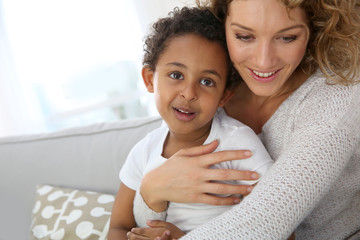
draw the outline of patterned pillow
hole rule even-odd
[[[56,187],[48,185],[38,185],[36,193],[36,201],[33,210],[33,214],[31,228],[30,239],[51,239],[55,240],[66,239],[106,239],[108,231],[112,206],[115,199],[113,195],[99,193],[87,191],[82,191],[74,189]]]

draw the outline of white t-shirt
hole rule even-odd
[[[223,162],[212,166],[212,168],[233,169],[257,171],[261,176],[272,166],[273,162],[265,148],[258,137],[251,128],[232,118],[226,115],[223,109],[219,108],[213,119],[210,133],[204,144],[210,143],[215,140],[219,140],[219,146],[215,151],[247,149],[253,152],[252,158]],[[126,186],[136,191],[140,186],[143,177],[146,173],[160,165],[167,160],[161,156],[163,151],[163,145],[169,131],[168,126],[164,123],[161,127],[151,132],[143,139],[134,146],[120,172],[120,179]],[[166,221],[173,223],[183,231],[187,232],[217,216],[233,207],[231,206],[218,206],[195,203],[178,203],[170,202],[168,208]],[[252,184],[256,181],[232,181],[232,184]],[[138,226],[142,228],[148,226]],[[140,214],[135,212],[134,214]]]

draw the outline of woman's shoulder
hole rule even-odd
[[[307,103],[318,107],[322,105],[325,107],[339,106],[344,107],[352,105],[354,101],[358,100],[360,95],[360,84],[348,85],[336,84],[332,84],[321,72],[317,72],[310,77],[304,84],[304,90],[299,92],[302,94],[304,103]]]
[[[339,84],[331,84],[322,73],[318,72],[309,77],[309,78],[298,90],[294,95],[295,95],[290,101],[295,109],[298,120],[303,120],[308,123],[311,118],[313,122],[326,123],[326,122],[333,123],[340,123],[344,121],[352,121],[360,124],[359,122],[360,118],[360,84],[350,85],[347,86]]]

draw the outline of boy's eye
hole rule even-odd
[[[201,84],[205,86],[209,86],[210,87],[215,86],[215,82],[209,79],[201,79],[200,81],[200,85]]]
[[[178,72],[174,72],[169,75],[169,76],[174,79],[184,79],[183,75],[180,73]]]

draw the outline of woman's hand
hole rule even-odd
[[[211,194],[240,194],[244,196],[250,193],[253,187],[248,185],[233,185],[215,182],[212,181],[237,180],[255,180],[260,177],[256,172],[227,169],[209,169],[209,166],[220,162],[241,159],[245,159],[251,157],[251,152],[246,150],[240,150],[213,152],[216,148],[219,142],[215,141],[209,144],[181,150],[175,154],[159,167],[147,173],[144,177],[141,186],[140,191],[143,198],[150,208],[157,212],[166,211],[168,201],[186,203],[202,203],[214,205],[230,205],[238,203],[241,201],[240,197],[233,196],[225,197],[216,196]]]
[[[147,221],[149,228],[133,228],[127,235],[128,239],[135,240],[144,240],[157,239],[161,240],[165,239],[177,239],[185,235],[180,229],[173,224],[166,222],[158,220],[150,220],[152,221]]]

